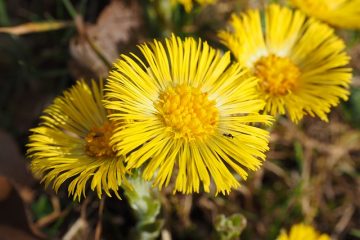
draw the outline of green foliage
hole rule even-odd
[[[294,156],[297,163],[298,163],[299,169],[302,169],[303,165],[303,161],[304,157],[303,148],[300,142],[299,141],[295,141],[294,144]]]
[[[233,240],[238,239],[240,235],[246,226],[246,218],[242,215],[238,213],[237,213],[227,217],[222,214],[217,216],[216,220],[215,221],[215,228],[217,232],[217,238],[215,239],[228,240]]]
[[[355,126],[355,127],[360,128],[360,88],[354,88],[351,90],[351,94],[348,102],[343,105],[345,107],[343,107],[345,115],[345,118]]]
[[[31,208],[35,218],[38,219],[45,216],[49,214],[53,211],[50,200],[49,199],[46,195],[42,195],[37,199],[38,200],[33,202]]]
[[[5,26],[9,25],[10,21],[7,14],[6,3],[6,1],[2,0],[0,0],[0,24],[1,26]]]
[[[357,238],[360,238],[360,229],[352,229],[350,233],[351,235]]]

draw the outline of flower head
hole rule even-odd
[[[330,24],[337,27],[355,29],[360,29],[360,0],[290,0],[290,2],[297,7],[310,16],[314,17]]]
[[[202,6],[208,5],[214,3],[216,0],[184,0],[171,0],[172,2],[172,4],[174,4],[178,3],[183,5],[185,9],[186,12],[190,12],[192,9],[195,2],[196,2]]]
[[[123,55],[114,65],[113,69],[110,73],[105,95],[105,107],[114,112],[109,116],[111,120],[128,122],[120,131],[114,134],[112,141],[120,154],[127,155],[127,168],[138,168],[144,165],[143,177],[147,180],[155,178],[154,184],[160,187],[168,185],[172,175],[177,175],[174,190],[186,193],[199,192],[201,182],[206,193],[210,191],[210,183],[212,178],[217,188],[216,192],[228,193],[231,189],[240,186],[230,169],[234,170],[245,180],[247,176],[246,169],[257,170],[265,157],[264,153],[268,148],[268,132],[252,125],[252,123],[269,123],[272,117],[258,114],[264,105],[264,100],[259,100],[256,91],[257,80],[237,63],[232,65],[229,52],[222,56],[220,52],[210,47],[207,43],[188,38],[183,41],[179,38],[173,36],[165,41],[165,45],[157,41],[139,46],[145,61],[134,55]]]
[[[85,196],[87,184],[91,179],[91,189],[96,191],[100,199],[103,191],[109,196],[111,196],[111,191],[120,198],[118,194],[119,187],[124,180],[125,170],[122,156],[117,156],[110,143],[110,138],[115,127],[114,123],[108,120],[106,116],[106,111],[102,104],[103,94],[103,85],[102,80],[99,84],[92,80],[91,86],[83,81],[78,81],[74,87],[64,92],[63,96],[57,97],[52,104],[44,112],[41,125],[33,129],[29,139],[27,154],[32,159],[31,164],[31,169],[35,175],[40,176],[46,185],[51,184],[56,192],[65,181],[70,181],[68,188],[69,195],[73,195],[74,199],[80,200],[82,195]]]
[[[284,231],[281,232],[277,239],[278,240],[330,240],[330,237],[326,234],[322,234],[316,231],[312,226],[303,224],[304,223],[300,223],[292,226],[289,234],[288,234]]]
[[[265,112],[275,115],[287,113],[294,122],[299,121],[305,115],[317,116],[327,122],[327,114],[333,106],[338,105],[340,99],[347,100],[349,93],[348,89],[351,76],[351,69],[344,67],[349,63],[349,58],[345,52],[345,44],[341,39],[334,35],[334,30],[312,18],[308,18],[299,11],[293,11],[287,8],[276,5],[270,5],[266,10],[264,23],[262,23],[259,10],[250,10],[237,16],[233,15],[230,23],[232,31],[220,31],[219,36],[222,42],[228,47],[239,62],[248,67],[259,79],[259,89],[261,96],[266,102]]]

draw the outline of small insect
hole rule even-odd
[[[230,138],[234,138],[234,136],[233,135],[228,133],[224,133],[223,136]]]

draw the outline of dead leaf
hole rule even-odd
[[[70,51],[75,60],[83,66],[89,69],[94,73],[95,77],[106,77],[112,62],[119,57],[120,51],[125,49],[127,44],[135,45],[141,38],[139,30],[142,25],[142,19],[141,8],[137,1],[129,1],[129,3],[125,3],[125,1],[113,0],[101,13],[95,25],[85,25],[81,22],[77,24],[79,33],[77,37],[72,39],[70,43]]]
[[[0,206],[0,224],[8,225],[20,230],[30,234],[32,231],[30,219],[32,217],[28,215],[29,211],[26,207],[25,202],[31,202],[31,190],[28,186],[32,185],[33,179],[27,167],[26,161],[20,153],[19,149],[15,141],[11,135],[5,132],[0,129],[0,175],[10,184],[7,196],[2,199]],[[0,185],[0,193],[4,195],[4,186]],[[0,231],[0,240],[4,237],[9,237]],[[10,191],[13,187],[17,191]],[[11,230],[6,229],[6,234]],[[21,239],[23,238],[12,238],[11,239]],[[23,200],[23,196],[27,196]],[[41,232],[37,235],[41,236]],[[10,239],[10,238],[3,238],[6,239]]]
[[[43,32],[56,30],[67,27],[72,25],[72,23],[70,22],[54,21],[52,22],[27,23],[16,26],[10,27],[0,27],[0,32],[5,33],[7,33],[15,35],[20,35],[38,32]]]
[[[2,176],[0,176],[0,202],[8,198],[9,195],[12,189],[12,187],[10,183],[7,179],[8,178],[6,178]]]
[[[359,44],[355,46],[349,51],[351,59],[350,64],[353,67],[359,70],[360,70],[360,44]]]
[[[24,203],[20,197],[17,191],[11,191],[7,198],[0,202],[0,240],[7,239],[24,239],[22,238],[16,238],[16,232],[21,231],[25,232],[30,235],[32,231],[30,225],[30,216],[28,216],[28,212]],[[10,226],[16,229],[8,229],[3,225]]]
[[[0,225],[0,240],[35,240],[37,239],[33,237],[27,233],[19,229],[8,226],[2,225]]]
[[[32,178],[30,173],[27,168],[26,164],[26,160],[24,158],[20,153],[19,149],[15,141],[12,136],[5,132],[0,129],[0,175],[4,176],[8,179],[17,183],[21,185],[28,185],[32,183]]]

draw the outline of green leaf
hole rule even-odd
[[[360,229],[351,229],[350,234],[351,235],[355,237],[360,238]]]
[[[298,164],[300,170],[301,169],[303,168],[303,160],[304,158],[303,147],[300,142],[296,140],[294,143],[294,146],[295,158]]]
[[[355,126],[355,127],[360,128],[360,88],[352,88],[351,91],[350,97],[348,102],[347,102],[342,105],[345,118]]]
[[[51,203],[49,199],[46,195],[41,195],[37,200],[33,202],[31,207],[33,212],[36,219],[40,219],[40,218],[45,216],[51,213],[53,210]]]

